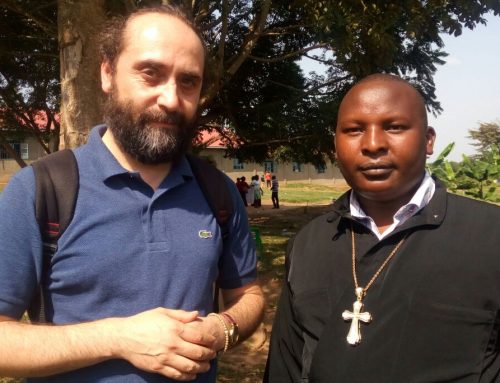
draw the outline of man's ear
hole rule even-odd
[[[433,154],[433,149],[436,137],[436,133],[433,127],[429,126],[428,125],[426,132],[426,154],[429,156]]]
[[[103,61],[101,64],[101,86],[103,91],[107,94],[111,93],[113,86],[113,70],[109,61]]]

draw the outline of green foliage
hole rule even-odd
[[[316,24],[316,32],[323,41],[329,44],[333,57],[329,62],[331,70],[327,76],[332,80],[339,80],[348,73],[350,81],[378,72],[386,72],[399,74],[410,79],[426,98],[430,110],[438,113],[442,109],[436,99],[433,77],[436,71],[436,65],[443,65],[443,59],[447,54],[442,50],[443,44],[439,34],[444,33],[460,35],[463,27],[472,29],[479,23],[485,24],[485,19],[481,16],[491,10],[498,15],[500,11],[500,3],[486,0],[475,1],[461,0],[450,2],[445,0],[427,1],[414,0],[400,1],[367,0],[355,1],[319,1],[297,0],[293,3],[305,7],[307,16]]]
[[[437,158],[434,162],[427,165],[429,172],[434,175],[446,184],[447,188],[452,192],[456,192],[458,187],[457,182],[457,173],[450,163],[445,159],[453,149],[456,143],[452,142],[446,146],[444,150],[439,154]]]
[[[50,152],[49,143],[52,139],[56,147],[59,134],[59,123],[55,116],[59,109],[59,63],[57,37],[57,26],[49,21],[56,19],[56,4],[45,5],[33,0],[22,1],[7,1],[0,5],[0,132],[4,146],[7,139],[17,139],[30,135],[37,139],[46,152]],[[20,11],[24,7],[32,11],[30,17]],[[26,165],[20,157],[16,155],[15,160],[22,166]],[[45,123],[40,120],[40,116],[44,119]]]
[[[500,149],[500,120],[495,122],[485,123],[480,123],[478,129],[469,129],[469,138],[477,142],[471,143],[477,148],[480,155],[484,155],[494,146]]]
[[[429,171],[445,183],[450,191],[455,192],[463,193],[474,198],[494,202],[500,202],[500,196],[497,191],[497,181],[500,176],[500,153],[496,145],[492,145],[490,149],[484,152],[483,156],[479,158],[474,158],[463,155],[463,160],[455,168],[452,163],[448,162],[445,158],[453,149],[454,143],[450,143],[434,162],[428,165]]]
[[[347,90],[358,79],[374,72],[396,73],[408,78],[423,94],[431,111],[438,113],[441,108],[436,98],[433,78],[437,65],[441,65],[446,54],[439,33],[460,34],[463,27],[472,29],[479,23],[485,23],[483,15],[490,11],[500,13],[500,3],[489,0],[455,0],[452,5],[446,0],[424,1],[419,0],[399,1],[366,0],[358,1],[279,0],[187,1],[177,0],[171,2],[183,5],[199,26],[207,42],[211,66],[202,103],[200,128],[218,131],[224,135],[229,154],[243,160],[260,162],[267,157],[320,164],[332,153],[332,133],[340,100]],[[43,109],[52,116],[58,109],[59,89],[57,27],[57,3],[51,0],[3,0],[0,5],[0,90],[7,92],[0,95],[4,100],[0,107],[12,114],[11,122],[21,114]],[[105,2],[109,17],[144,5],[161,4],[161,0],[110,0]],[[303,74],[295,61],[305,56],[324,63],[328,68],[325,75]],[[15,94],[22,95],[16,102]]]
[[[500,154],[498,149],[496,146],[492,146],[490,150],[484,153],[482,159],[472,159],[464,155],[460,172],[462,179],[462,186],[466,186],[465,193],[470,196],[476,198],[489,201],[496,202],[498,198],[496,194],[497,186],[496,182],[500,175]]]

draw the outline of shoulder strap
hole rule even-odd
[[[192,169],[194,175],[218,223],[221,228],[223,241],[228,237],[228,223],[229,219],[234,212],[234,206],[230,191],[224,174],[207,161],[195,156],[187,154],[187,157]]]
[[[74,154],[71,150],[67,149],[52,154],[37,161],[32,164],[35,177],[36,193],[35,209],[37,222],[39,226],[43,244],[43,256],[42,285],[48,274],[51,260],[57,249],[57,241],[69,225],[73,217],[79,188],[79,177],[77,163]],[[40,287],[40,294],[31,305],[28,311],[31,320],[45,322],[45,309],[42,290]]]
[[[230,191],[223,173],[205,160],[195,156],[188,154],[187,157],[194,175],[221,229],[222,239],[225,242],[229,236],[229,219],[234,212],[234,206]],[[214,287],[214,296],[213,307],[215,312],[219,312],[219,284],[217,280]]]

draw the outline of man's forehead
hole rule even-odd
[[[409,84],[405,82],[399,80],[385,79],[374,79],[372,80],[364,81],[357,84],[349,91],[346,97],[352,94],[358,95],[365,92],[378,93],[381,95],[384,94],[401,94],[410,96],[414,96],[420,98],[420,95],[416,89]]]
[[[130,42],[135,43],[143,41],[158,41],[170,35],[182,38],[191,35],[190,37],[195,37],[198,41],[201,49],[203,49],[203,45],[199,37],[191,26],[176,16],[163,13],[155,13],[151,12],[131,17],[128,21],[124,33],[124,38],[125,48]]]
[[[400,104],[406,103],[410,103],[419,108],[425,108],[423,99],[417,90],[407,83],[402,81],[392,80],[384,80],[375,79],[373,80],[360,82],[350,89],[342,101],[340,109],[342,110],[353,103],[377,103],[392,102]]]

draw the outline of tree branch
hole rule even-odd
[[[25,9],[15,2],[10,0],[3,0],[2,6],[7,9],[24,17],[32,21],[40,28],[49,35],[53,35],[57,36],[57,25],[52,22],[51,20],[43,19],[37,16],[31,11]]]
[[[262,30],[265,24],[266,19],[270,9],[271,4],[271,0],[263,0],[260,12],[254,19],[249,27],[246,37],[239,54],[238,55],[226,72],[231,77],[236,73],[246,59],[249,57],[259,38]]]
[[[45,52],[31,52],[30,55],[30,57],[46,57],[59,59],[59,55]],[[8,56],[19,57],[20,53],[19,52],[11,51],[2,51],[0,55],[0,57],[3,56]]]
[[[269,140],[265,142],[248,143],[244,146],[252,147],[253,146],[260,146],[274,144],[288,143],[292,141],[295,141],[307,138],[315,137],[317,135],[310,134],[308,135],[304,135],[292,137],[284,139]]]
[[[311,88],[306,91],[306,94],[309,95],[318,90],[325,87],[332,85],[332,84],[347,80],[353,77],[351,74],[346,74],[346,75],[340,78],[335,78]]]
[[[299,56],[306,52],[310,51],[311,50],[322,48],[329,46],[329,45],[325,43],[321,43],[292,52],[288,53],[284,55],[272,58],[265,58],[248,55],[248,58],[259,62],[272,63],[282,61],[290,58]]]
[[[304,54],[304,56],[310,59],[321,63],[327,65],[333,65],[334,61],[335,60],[324,60],[317,57],[308,55],[309,54]]]
[[[222,77],[223,69],[224,71],[223,65],[224,61],[225,43],[228,30],[229,9],[228,0],[223,0],[222,5],[222,26],[221,33],[218,50],[217,52],[218,64],[217,74],[219,79]]]

